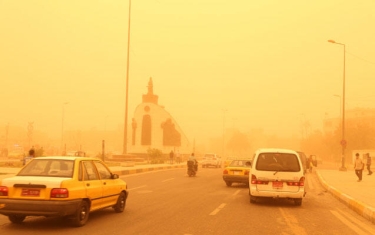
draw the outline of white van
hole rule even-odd
[[[285,198],[294,200],[295,205],[301,206],[302,202],[302,199],[305,195],[305,191],[304,187],[305,181],[303,164],[297,152],[293,150],[269,148],[267,149],[258,149],[255,153],[252,162],[252,164],[249,175],[249,188],[250,202],[252,203],[256,202],[257,198],[263,197],[274,198]]]

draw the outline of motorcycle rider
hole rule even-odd
[[[192,166],[194,171],[197,172],[198,168],[198,162],[195,157],[193,152],[188,159],[187,164],[188,168]]]

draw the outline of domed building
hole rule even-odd
[[[169,112],[165,110],[164,106],[158,105],[158,96],[153,93],[153,82],[151,77],[148,83],[148,93],[142,96],[142,103],[137,106],[134,112],[134,116],[132,119],[130,131],[130,138],[128,138],[128,152],[131,154],[145,154],[149,148],[153,148],[161,150],[164,154],[168,153],[172,150],[175,152],[184,153],[188,153],[192,151],[192,149],[187,138],[178,124]]]

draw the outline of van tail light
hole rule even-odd
[[[68,189],[64,188],[54,188],[51,190],[50,197],[53,198],[67,198],[69,197],[69,193]]]
[[[266,185],[270,182],[268,181],[260,180],[259,181],[253,173],[251,176],[251,184],[255,184]]]
[[[223,174],[228,174],[228,170],[226,168],[223,172]]]
[[[305,178],[303,175],[300,179],[299,184],[300,187],[304,187]]]
[[[257,182],[257,180],[256,176],[252,174],[251,177],[251,184],[256,184]]]
[[[296,181],[291,181],[287,182],[287,185],[290,186],[295,186],[304,187],[304,185],[305,177],[301,177],[299,181],[298,182]]]
[[[9,193],[8,187],[4,186],[0,186],[0,196],[8,196],[8,191]]]

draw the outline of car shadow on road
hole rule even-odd
[[[252,203],[252,205],[258,206],[275,207],[288,207],[292,208],[292,207],[296,208],[300,208],[299,207],[295,205],[294,201],[292,199],[278,198],[257,198],[257,199],[256,203]]]

